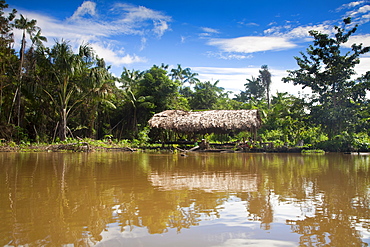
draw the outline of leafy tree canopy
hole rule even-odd
[[[312,102],[311,115],[313,120],[325,127],[330,137],[340,133],[346,130],[350,130],[361,117],[359,106],[365,101],[366,92],[370,89],[369,77],[369,72],[365,75],[355,78],[355,66],[360,63],[360,56],[370,51],[370,47],[365,47],[361,44],[352,44],[351,48],[347,50],[343,47],[348,41],[350,36],[357,31],[357,26],[346,30],[352,21],[347,17],[344,21],[344,27],[334,26],[336,32],[333,37],[327,34],[312,30],[308,33],[314,38],[313,44],[308,47],[305,53],[301,52],[301,57],[295,57],[297,63],[300,68],[298,70],[290,71],[288,77],[283,78],[283,82],[292,82],[296,85],[300,85],[304,88],[307,87],[311,89],[314,97]]]

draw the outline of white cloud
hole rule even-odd
[[[163,14],[159,11],[152,10],[143,6],[137,6],[126,4],[119,3],[115,5],[114,10],[115,11],[119,10],[123,11],[120,18],[111,24],[115,24],[119,27],[123,26],[127,28],[133,33],[137,33],[142,34],[148,33],[148,29],[145,27],[150,26],[150,23],[153,24],[153,28],[151,30],[153,33],[160,37],[165,33],[163,32],[170,30],[168,23],[172,21],[171,17]]]
[[[314,30],[322,33],[331,34],[333,33],[333,26],[324,24],[319,24],[321,25],[306,26],[302,26],[294,28],[285,34],[284,36],[292,38],[306,38],[310,36],[309,33],[309,31]]]
[[[241,37],[229,39],[211,39],[208,41],[208,45],[216,46],[220,49],[225,52],[251,53],[265,51],[276,50],[291,49],[297,46],[286,38],[282,37],[273,37],[247,36],[245,37]]]
[[[363,6],[358,9],[358,13],[366,13],[370,11],[370,5],[366,5],[364,6]]]
[[[209,33],[219,33],[219,31],[215,29],[207,27],[203,27],[201,28],[204,32]]]
[[[213,52],[209,51],[206,53],[208,57],[213,57],[226,60],[233,60],[235,59],[240,60],[245,59],[249,59],[253,58],[253,55],[249,54],[248,56],[240,54],[231,53],[217,52]]]
[[[147,40],[147,38],[146,37],[142,37],[141,40],[141,44],[140,51],[144,50],[146,46]]]
[[[244,84],[247,82],[246,79],[250,79],[252,76],[258,78],[260,67],[229,68],[208,67],[192,67],[192,71],[193,71],[199,74],[198,79],[203,82],[206,81],[214,82],[219,80],[218,86],[223,88],[227,91],[231,91],[235,94],[239,94],[241,90],[245,90]],[[282,78],[288,75],[287,71],[270,68],[269,69],[272,75],[271,94],[274,95],[278,92],[287,92],[296,96],[300,94],[309,94],[311,90],[307,89],[303,90],[300,86],[295,86],[291,83],[283,83]]]
[[[158,11],[152,10],[142,6],[137,6],[121,4],[116,5],[114,9],[104,12],[103,11],[99,14],[95,3],[90,1],[85,1],[74,13],[71,17],[66,20],[58,20],[49,16],[23,10],[21,12],[29,18],[37,20],[37,25],[41,27],[43,35],[50,40],[63,38],[68,40],[83,39],[87,42],[91,40],[97,40],[103,38],[108,38],[117,35],[138,35],[146,37],[151,34],[159,37],[169,30],[168,22],[171,22],[171,17],[162,14]]]
[[[351,36],[348,41],[342,46],[349,48],[353,45],[351,44],[363,44],[363,46],[370,46],[370,34],[366,34],[368,35],[359,35]]]
[[[266,35],[283,37],[291,39],[305,39],[309,37],[310,37],[309,32],[309,31],[314,30],[324,33],[328,34],[332,34],[334,30],[333,26],[329,24],[325,23],[321,24],[315,25],[297,26],[299,27],[292,27],[291,25],[279,26],[275,26],[265,30],[264,32]]]
[[[355,7],[365,2],[363,1],[354,1],[356,2],[351,2],[347,4],[343,4],[341,7],[337,8],[337,11],[341,11],[339,10],[350,8]]]
[[[154,27],[153,32],[157,34],[160,38],[169,28],[169,27],[166,21],[162,20],[156,20],[152,21],[154,22]]]
[[[366,23],[370,21],[370,16],[369,11],[370,13],[370,8],[369,1],[355,1],[347,4],[343,4],[342,6],[337,9],[337,11],[340,11],[344,9],[348,9],[348,11],[342,16],[344,17],[348,17],[349,15],[352,19],[352,23],[362,24]]]
[[[78,7],[78,8],[70,18],[70,20],[74,20],[82,18],[84,15],[88,14],[92,16],[95,16],[96,14],[96,3],[89,1],[84,1],[80,7]]]
[[[213,34],[217,34],[220,32],[217,30],[212,28],[206,27],[201,27],[201,29],[203,32],[204,33],[200,33],[199,36],[204,37],[209,37],[213,35]]]
[[[360,61],[360,65],[359,63],[355,68],[356,72],[358,76],[363,75],[368,71],[369,71],[370,65],[370,55],[366,55],[366,56],[361,57]]]
[[[251,22],[247,22],[241,21],[239,22],[238,23],[238,24],[246,26],[259,26],[259,24],[257,23]]]
[[[140,51],[144,49],[147,42],[150,36],[161,37],[164,33],[170,29],[169,24],[171,17],[154,10],[141,6],[118,4],[112,9],[106,11],[99,9],[95,2],[89,1],[84,1],[76,10],[71,17],[64,20],[59,20],[44,14],[22,10],[18,11],[29,19],[37,19],[37,25],[41,28],[43,36],[47,37],[48,41],[45,45],[49,47],[53,46],[56,40],[58,41],[65,40],[69,41],[72,47],[76,48],[83,43],[90,43],[99,57],[104,58],[107,64],[120,67],[133,63],[146,62],[147,59],[136,55],[123,52],[122,45],[114,36],[121,35],[137,35],[141,42]],[[21,36],[16,29],[16,49],[19,45]]]
[[[91,44],[91,45],[94,50],[99,57],[104,58],[105,62],[114,66],[121,66],[134,63],[142,62],[146,62],[146,59],[138,56],[136,55],[124,54],[126,53],[122,50],[116,50],[110,47],[111,46],[106,46],[96,43]]]

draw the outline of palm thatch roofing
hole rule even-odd
[[[261,119],[257,110],[214,110],[194,112],[190,112],[179,110],[167,110],[156,114],[148,121],[151,128],[160,128],[182,133],[197,133],[201,134],[210,133],[215,133],[219,134],[228,133],[232,131],[238,132],[243,131],[256,131],[261,125]]]

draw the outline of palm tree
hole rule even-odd
[[[87,100],[85,101],[88,114],[88,119],[89,133],[90,137],[94,137],[93,134],[96,128],[95,128],[97,116],[99,112],[99,107],[101,104],[109,108],[115,109],[116,107],[112,101],[113,96],[114,82],[114,78],[109,72],[109,65],[107,68],[103,59],[96,58],[95,65],[93,68],[87,70],[86,79],[85,87],[82,91],[88,94]],[[86,53],[86,57],[87,56],[93,57],[93,53]]]
[[[17,126],[20,126],[20,122],[21,116],[20,118],[21,106],[21,92],[22,82],[23,68],[25,52],[26,44],[26,31],[31,37],[35,31],[36,33],[36,30],[41,30],[36,25],[37,21],[33,19],[30,21],[22,15],[20,15],[20,19],[15,19],[14,22],[14,27],[18,29],[23,30],[21,43],[20,54],[19,76],[18,81],[18,85],[16,89],[16,91],[14,95],[13,103],[14,105],[16,98],[17,100]]]
[[[214,109],[224,89],[225,88],[219,87],[217,86],[219,82],[219,80],[218,80],[213,83],[209,82],[211,81],[201,82],[197,83],[194,87],[195,92],[194,93],[192,98],[190,101],[191,108],[194,109],[198,110],[203,109]]]
[[[184,75],[184,68],[183,70],[180,64],[179,65],[178,63],[177,68],[171,69],[171,71],[170,75],[173,81],[174,80],[179,80],[183,85]]]
[[[266,65],[262,65],[261,68],[263,70],[259,70],[260,75],[259,76],[260,81],[261,79],[262,84],[265,88],[267,101],[268,105],[268,108],[270,108],[270,92],[271,78],[271,74],[268,69],[268,66]]]
[[[30,21],[22,15],[20,15],[20,19],[15,19],[14,26],[17,29],[19,29],[23,31],[22,34],[21,46],[20,51],[20,78],[22,74],[22,68],[24,60],[25,49],[26,45],[26,31],[30,36],[31,37],[36,30],[39,30],[40,32],[40,28],[36,26],[37,21],[33,19]]]
[[[81,45],[79,54],[74,54],[71,47],[67,42],[62,40],[62,42],[57,42],[49,52],[47,60],[48,58],[49,69],[51,73],[51,78],[55,83],[56,87],[49,90],[44,90],[49,96],[57,108],[60,117],[59,132],[60,140],[64,141],[67,136],[67,119],[72,109],[86,97],[87,93],[81,95],[78,99],[72,100],[72,96],[81,89],[77,83],[71,83],[71,79],[76,76],[79,75],[91,60],[94,55],[91,47],[87,45]],[[50,91],[56,89],[56,93],[54,94]]]
[[[47,38],[46,37],[41,35],[41,30],[39,29],[36,34],[31,36],[32,46],[31,46],[32,48],[35,44],[37,48],[38,47],[43,46],[43,43],[41,42],[47,42]]]
[[[171,69],[171,71],[170,75],[172,78],[172,80],[179,80],[181,84],[182,85],[187,82],[190,84],[195,84],[199,82],[199,81],[200,80],[195,77],[198,76],[198,73],[192,73],[190,68],[188,68],[182,69],[181,65],[179,63],[177,67],[178,68]]]
[[[264,98],[265,91],[266,93],[265,87],[262,83],[260,78],[256,78],[252,76],[252,78],[251,79],[247,79],[248,82],[244,84],[244,85],[246,89],[245,93],[248,100],[254,99],[256,100],[260,100]]]
[[[186,68],[184,71],[184,83],[188,82],[190,84],[195,84],[199,82],[200,82],[198,78],[195,77],[198,76],[198,73],[192,73],[190,68]]]
[[[121,78],[121,82],[123,83],[122,87],[124,91],[123,95],[125,100],[131,105],[133,112],[133,119],[132,126],[134,134],[135,136],[138,131],[137,126],[138,121],[137,118],[137,110],[138,104],[143,102],[143,97],[136,97],[134,91],[135,93],[135,88],[138,82],[144,78],[144,73],[143,71],[135,70],[130,71],[125,67],[123,72],[122,73]]]

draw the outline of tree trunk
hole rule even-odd
[[[20,54],[20,58],[19,77],[18,93],[17,98],[17,126],[20,126],[21,124],[21,93],[22,81],[23,65],[24,61],[25,45],[25,31],[23,31],[23,35],[22,40]]]
[[[59,136],[61,141],[65,141],[67,136],[67,111],[64,107],[61,112],[61,122],[59,132]]]

